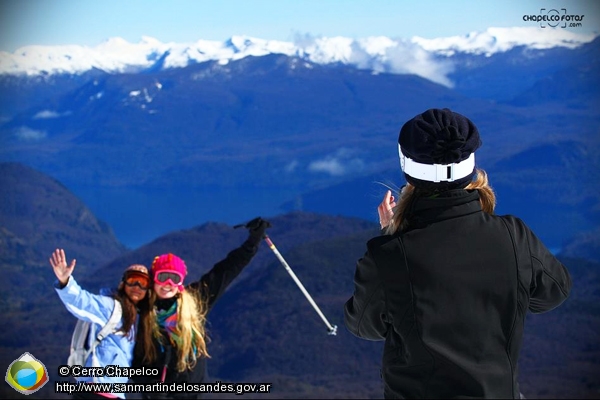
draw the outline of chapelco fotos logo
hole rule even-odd
[[[526,22],[539,22],[541,28],[549,27],[554,28],[558,27],[563,28],[582,27],[582,22],[585,15],[569,14],[566,8],[556,9],[551,9],[541,8],[539,14],[535,15],[536,14],[523,15],[523,20]]]
[[[12,388],[21,393],[27,395],[34,393],[45,385],[49,380],[46,368],[43,364],[26,351],[21,357],[11,363],[7,370],[5,380]]]

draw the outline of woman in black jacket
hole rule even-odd
[[[382,370],[385,398],[519,398],[518,365],[526,312],[541,313],[555,308],[567,298],[571,288],[571,280],[567,270],[522,221],[514,216],[494,216],[495,198],[484,171],[475,168],[474,152],[481,144],[477,128],[468,118],[447,109],[431,109],[408,121],[401,129],[398,143],[401,165],[407,182],[397,202],[388,190],[378,210],[384,235],[371,239],[367,244],[367,252],[356,264],[354,296],[345,304],[345,325],[355,336],[371,340],[385,340]]]
[[[219,262],[197,281],[184,287],[184,280],[187,273],[187,268],[183,260],[171,253],[155,257],[151,270],[151,276],[154,281],[153,291],[150,296],[150,310],[140,316],[141,323],[134,354],[134,367],[157,371],[158,375],[135,376],[135,383],[143,383],[186,384],[199,386],[205,379],[207,353],[205,324],[207,314],[225,290],[255,255],[266,230],[271,224],[261,218],[257,218],[247,224],[249,231],[249,237],[240,247],[230,252],[225,259]],[[178,388],[177,390],[151,393],[147,392],[142,393],[144,398],[167,398],[188,399],[201,397],[201,393]]]

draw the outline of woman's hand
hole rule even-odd
[[[382,230],[389,225],[393,217],[393,210],[396,205],[395,199],[392,195],[389,189],[384,196],[383,200],[378,207],[379,220]]]
[[[265,220],[260,217],[257,217],[246,224],[246,226],[249,230],[249,241],[250,239],[254,245],[258,244],[264,238],[265,232],[267,228],[271,227],[271,223]]]
[[[72,260],[70,265],[67,265],[65,253],[63,249],[56,249],[49,260],[54,272],[60,283],[63,287],[67,284],[70,277],[76,264],[76,260],[74,259]]]

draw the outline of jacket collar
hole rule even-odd
[[[412,206],[412,212],[409,216],[410,224],[410,228],[419,228],[431,223],[474,213],[481,211],[481,205],[479,201],[479,194],[477,190],[469,191],[461,189],[444,192],[432,197],[420,197],[415,200]]]

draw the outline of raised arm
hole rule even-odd
[[[239,247],[229,252],[225,258],[214,265],[212,269],[202,276],[200,280],[191,284],[190,288],[200,290],[206,298],[210,309],[226,289],[241,272],[244,267],[248,265],[256,253],[267,228],[270,227],[270,223],[262,218],[258,217],[248,223],[246,226],[249,230],[249,235],[245,242]]]
[[[92,294],[82,289],[71,275],[76,264],[76,260],[74,258],[69,265],[63,249],[57,249],[52,254],[49,260],[57,279],[55,286],[56,291],[62,301],[69,312],[79,319],[103,325],[107,322],[114,307],[114,301],[111,297]]]

